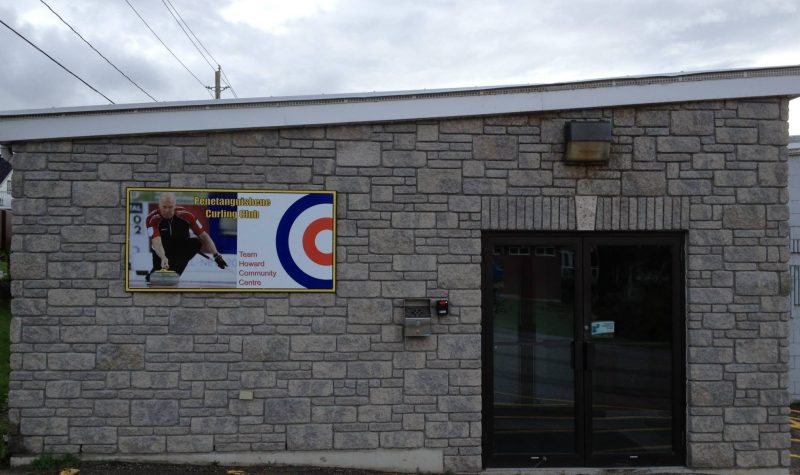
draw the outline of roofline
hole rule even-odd
[[[108,136],[326,125],[477,116],[707,100],[779,96],[800,97],[800,65],[790,66],[636,76],[550,84],[384,92],[247,99],[131,104],[0,112],[0,144],[21,141]]]

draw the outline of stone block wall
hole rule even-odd
[[[429,121],[95,139],[14,144],[12,381],[9,402],[17,449],[30,453],[57,452],[109,455],[179,454],[349,450],[429,450],[439,455],[446,470],[478,471],[481,467],[481,232],[495,230],[686,230],[687,464],[694,467],[788,467],[788,316],[787,99],[767,98]],[[194,293],[129,293],[124,290],[125,187],[338,190],[336,294]],[[563,163],[563,127],[566,120],[602,118],[613,121],[611,163],[600,166],[568,166]],[[403,338],[402,299],[446,296],[451,300],[451,315],[434,321],[432,337]],[[253,400],[239,400],[240,390],[253,390]]]

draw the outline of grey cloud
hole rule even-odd
[[[202,0],[193,2],[175,1],[175,5],[222,65],[240,97],[248,97],[566,81],[613,76],[695,70],[800,63],[800,57],[792,48],[800,38],[800,11],[793,1],[773,1],[765,9],[760,2],[718,0],[636,1],[602,2],[579,0],[573,2],[457,0],[414,0],[399,2],[364,0],[340,0],[334,8],[288,21],[279,32],[265,31],[244,22],[228,23],[221,14],[231,1]],[[105,2],[50,0],[85,36],[159,100],[187,100],[208,98],[205,92],[157,42],[123,2]],[[103,103],[101,98],[50,65],[29,47],[4,32],[0,34],[0,61],[11,66],[0,94],[0,109],[7,109]],[[61,25],[42,27],[23,25],[46,48],[118,102],[147,102],[146,98],[91,52]],[[137,0],[133,3],[176,53],[209,85],[213,75],[158,0]],[[0,17],[18,25],[21,13],[42,8],[36,1],[0,6]]]

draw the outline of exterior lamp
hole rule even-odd
[[[612,130],[610,122],[606,121],[595,121],[593,122],[567,122],[565,125],[565,138],[566,146],[565,161],[569,163],[592,163],[607,162],[609,158]]]

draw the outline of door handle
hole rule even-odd
[[[594,368],[595,351],[594,342],[587,341],[583,343],[583,363],[584,370],[589,371]]]

